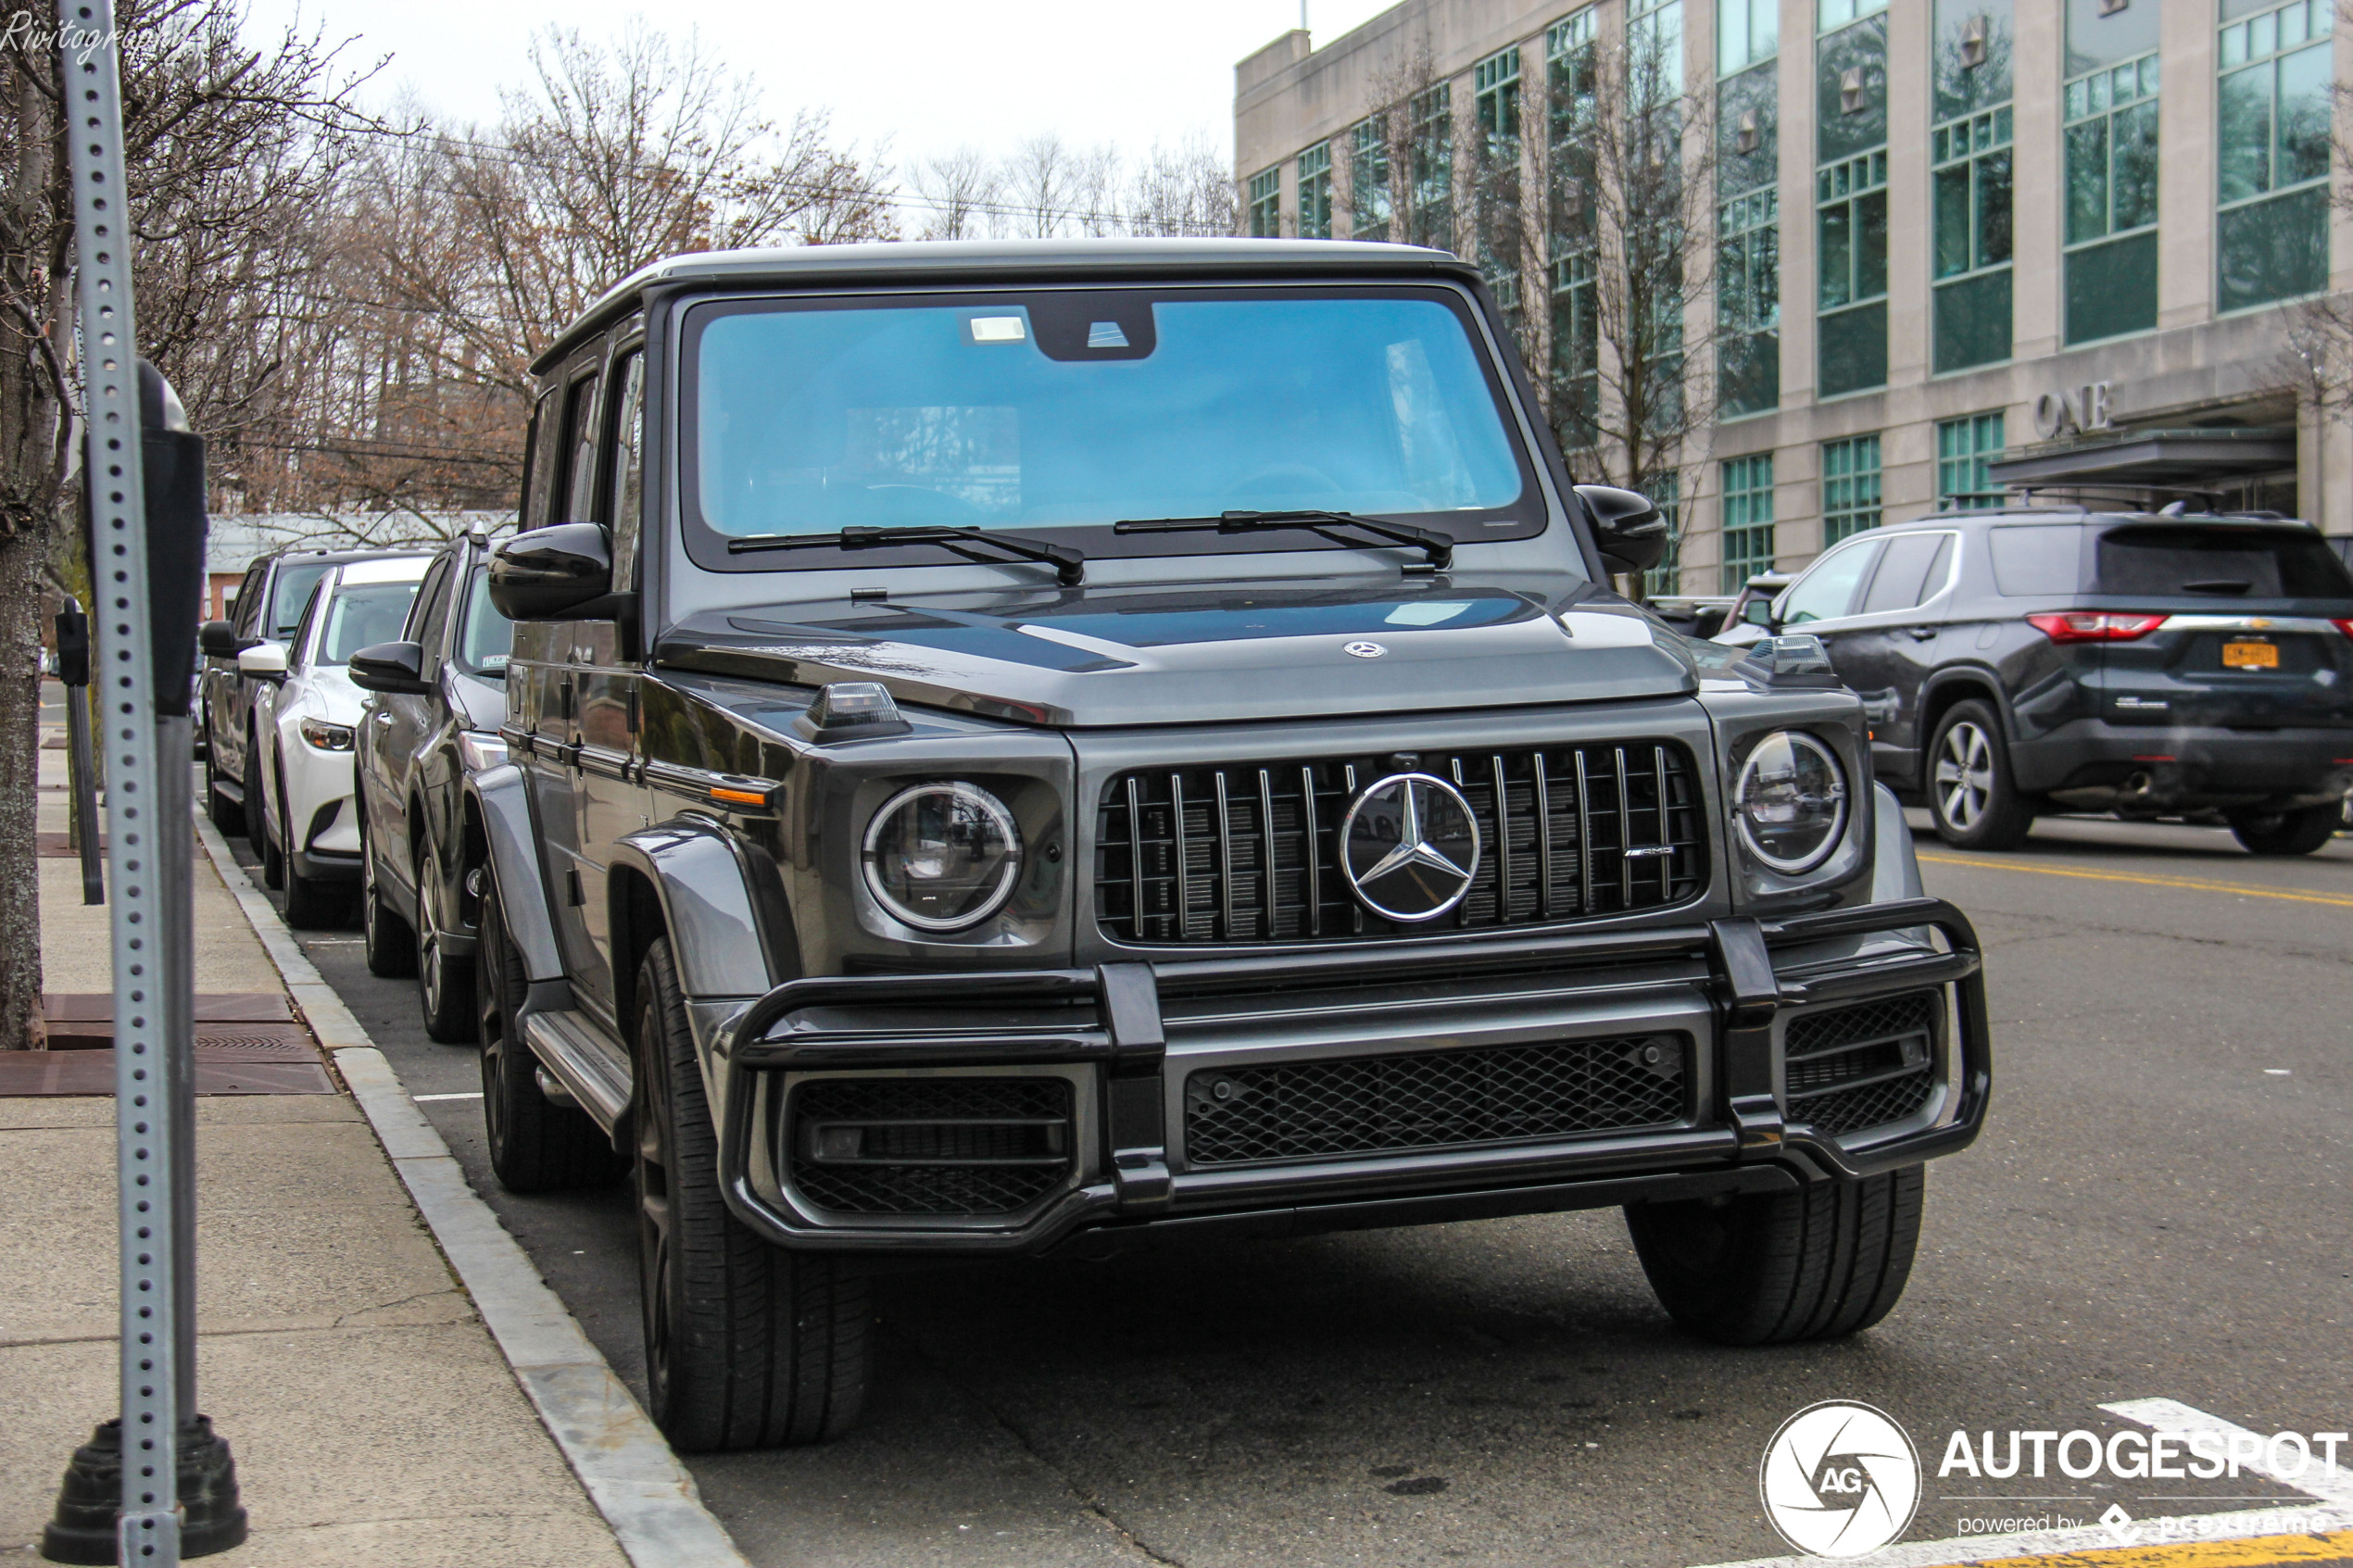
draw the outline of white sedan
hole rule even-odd
[[[355,805],[354,737],[365,695],[350,681],[346,663],[353,653],[372,644],[397,640],[430,555],[353,560],[334,567],[320,580],[291,642],[258,646],[239,655],[239,669],[265,683],[257,698],[265,881],[286,889],[288,922],[300,928],[333,924],[347,914],[348,893],[359,885],[362,843]]]

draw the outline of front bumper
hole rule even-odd
[[[2064,804],[2104,808],[2121,805],[2156,809],[2196,809],[2243,806],[2284,809],[2340,799],[2353,784],[2353,731],[2323,728],[2246,730],[2217,727],[2119,725],[2089,718],[2070,721],[2045,736],[2015,743],[2010,749],[2020,788],[2028,794],[2051,794]]]
[[[1570,1210],[1724,1192],[1780,1190],[1908,1166],[1967,1147],[1982,1126],[1991,1088],[1990,1041],[1978,943],[1967,918],[1944,901],[1919,897],[1773,922],[1737,919],[1641,932],[1513,938],[1426,952],[1391,949],[1001,972],[827,978],[791,981],[757,1000],[724,1036],[711,1068],[724,1076],[721,1174],[732,1209],[758,1232],[789,1248],[875,1253],[1024,1254],[1067,1245],[1106,1246],[1144,1231],[1225,1229],[1278,1235]],[[1185,1081],[1226,1064],[1327,1063],[1371,1050],[1441,1054],[1516,1042],[1629,1037],[1688,1041],[1687,1103],[1671,1124],[1428,1148],[1214,1164],[1188,1157]],[[826,1074],[900,1074],[941,1080],[983,1070],[1060,1077],[1073,1085],[1071,1176],[1019,1213],[991,1217],[862,1216],[818,1211],[796,1192],[779,1135],[794,1087]],[[1938,997],[1933,1091],[1914,1114],[1843,1135],[1820,1131],[1793,1112],[1782,1048],[1791,1022],[1844,1005],[1928,993]]]

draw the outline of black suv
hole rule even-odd
[[[1920,1226],[1925,1163],[1976,1136],[1991,1085],[1983,992],[1969,923],[1921,890],[1902,812],[1871,781],[1862,707],[1804,636],[1743,651],[1683,638],[1609,589],[1609,576],[1656,564],[1666,524],[1639,495],[1573,485],[1477,268],[1405,245],[1240,241],[823,246],[677,258],[625,280],[541,359],[522,533],[493,549],[490,591],[516,621],[503,766],[465,784],[490,855],[478,973],[487,1146],[501,1181],[532,1191],[634,1173],[650,1409],[682,1449],[811,1441],[842,1429],[860,1400],[872,1261],[1106,1250],[1162,1235],[1252,1236],[1622,1205],[1642,1265],[1675,1322],[1730,1344],[1843,1336],[1879,1321],[1902,1293]]]
[[[1813,633],[1868,708],[1877,776],[1924,797],[1942,838],[1957,846],[1992,850],[2020,843],[2039,810],[2108,810],[2133,819],[2220,810],[2247,850],[2267,854],[2310,853],[2329,841],[2353,775],[2353,579],[2331,545],[2308,524],[2268,516],[2097,511],[2072,508],[1939,515],[1852,537],[1824,553],[1775,600],[1771,629]]]
[[[371,694],[357,738],[357,784],[362,836],[361,913],[367,961],[383,977],[416,973],[427,1034],[438,1042],[472,1042],[475,1034],[473,967],[480,896],[469,882],[483,861],[478,832],[468,844],[459,787],[469,773],[504,763],[505,675],[513,630],[485,589],[488,536],[472,533],[447,545],[426,570],[398,641],[364,648],[349,661],[351,679]]]
[[[260,555],[249,563],[236,590],[230,619],[208,621],[200,627],[197,730],[205,759],[205,804],[211,820],[225,834],[248,833],[257,856],[265,851],[260,810],[247,811],[247,802],[261,800],[258,749],[253,743],[253,694],[258,679],[240,671],[238,655],[265,642],[291,642],[317,584],[336,564],[414,553],[409,551],[283,548]]]

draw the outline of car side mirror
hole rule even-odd
[[[1671,537],[1668,521],[1648,498],[1633,491],[1612,486],[1585,484],[1573,487],[1592,523],[1596,545],[1606,564],[1617,573],[1628,574],[1650,571],[1663,559]]]
[[[235,633],[233,623],[225,619],[206,621],[199,630],[200,651],[208,658],[234,659],[245,646]]]
[[[240,673],[266,680],[277,681],[284,678],[288,669],[288,649],[286,644],[271,641],[266,641],[245,649],[236,655]]]
[[[1745,623],[1777,631],[1779,624],[1774,616],[1773,609],[1776,600],[1769,596],[1760,596],[1750,601],[1743,617]]]
[[[366,646],[353,655],[346,665],[351,681],[364,690],[391,695],[427,695],[434,688],[422,676],[424,659],[422,647],[415,642],[395,641]]]
[[[518,533],[492,547],[487,569],[487,590],[492,602],[501,614],[517,622],[612,618],[625,597],[613,593],[610,546],[606,529],[593,522],[567,522]]]

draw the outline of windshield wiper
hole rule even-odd
[[[1399,544],[1424,550],[1432,570],[1450,570],[1455,541],[1448,534],[1413,525],[1361,517],[1343,511],[1303,509],[1300,510],[1230,510],[1215,516],[1119,521],[1113,525],[1115,533],[1211,532],[1227,534],[1270,529],[1295,529],[1312,532],[1346,547],[1362,549]],[[1344,538],[1330,531],[1340,526],[1352,527],[1377,536],[1373,543]]]
[[[728,553],[836,546],[846,550],[937,543],[953,550],[971,544],[996,548],[1011,558],[1054,566],[1059,583],[1067,587],[1084,583],[1086,555],[1076,547],[972,528],[948,526],[848,527],[831,534],[751,535],[728,540]]]

